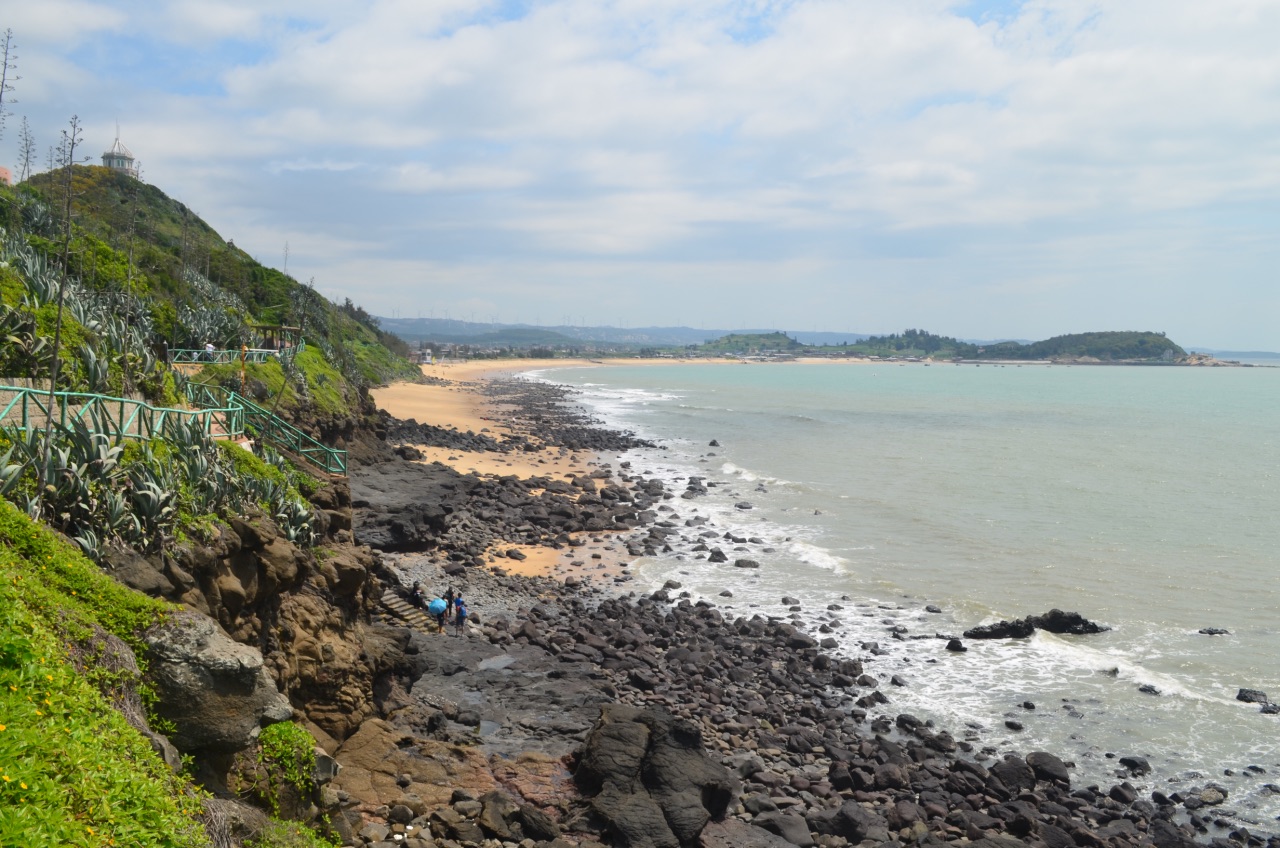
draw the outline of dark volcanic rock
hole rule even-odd
[[[1119,758],[1119,763],[1127,769],[1132,775],[1139,776],[1149,774],[1152,770],[1150,764],[1146,758],[1135,756],[1127,756]]]
[[[1085,635],[1103,632],[1110,629],[1087,620],[1077,613],[1054,609],[1041,616],[1034,616],[1012,621],[1003,621],[966,630],[963,634],[964,638],[981,639],[1014,638],[1027,638],[1038,628],[1058,634]]]
[[[731,819],[723,822],[711,822],[704,830],[701,836],[701,848],[789,848],[793,844],[786,840],[761,828]]]
[[[1055,755],[1045,752],[1032,752],[1026,756],[1026,762],[1032,769],[1037,779],[1069,785],[1070,777],[1068,769],[1065,763]]]
[[[574,778],[585,794],[592,795],[591,811],[602,820],[606,832],[630,848],[688,848],[697,844],[698,836],[709,821],[723,818],[730,802],[737,796],[738,784],[728,771],[705,756],[700,729],[696,725],[661,712],[618,705],[605,705],[581,752]]]

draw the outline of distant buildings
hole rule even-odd
[[[4,186],[12,185],[12,173],[8,168],[0,167],[0,185],[6,185]]]
[[[110,149],[102,154],[102,163],[104,167],[125,173],[138,180],[140,172],[139,164],[129,149],[117,137]]]

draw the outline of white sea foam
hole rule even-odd
[[[761,483],[767,485],[786,486],[795,485],[791,481],[755,472],[746,468],[740,467],[732,462],[721,462],[720,469],[721,473],[733,476],[750,483]]]
[[[1269,617],[1280,599],[1266,528],[1274,525],[1274,483],[1256,469],[1277,465],[1277,444],[1256,439],[1280,417],[1280,409],[1254,409],[1260,397],[1277,407],[1280,391],[1262,391],[1252,382],[1215,397],[1213,380],[1258,380],[1256,374],[1199,375],[1114,369],[947,369],[947,394],[921,394],[922,373],[939,389],[937,369],[894,369],[869,382],[865,369],[821,369],[832,389],[807,395],[792,408],[825,410],[797,416],[785,404],[786,386],[712,383],[702,392],[686,368],[666,387],[654,368],[631,399],[602,383],[580,397],[599,415],[670,449],[629,453],[634,472],[659,476],[679,496],[689,475],[723,483],[697,499],[666,501],[681,517],[706,516],[731,561],[717,566],[688,552],[639,564],[637,588],[657,588],[667,578],[735,614],[789,615],[781,597],[799,598],[806,627],[828,627],[844,654],[864,659],[867,672],[883,681],[898,674],[907,685],[883,688],[891,700],[882,713],[912,712],[962,737],[973,724],[982,728],[973,744],[1008,751],[1049,750],[1076,761],[1075,785],[1118,783],[1110,753],[1148,756],[1165,792],[1186,784],[1196,770],[1229,784],[1233,805],[1263,820],[1280,814],[1280,803],[1245,766],[1280,763],[1273,718],[1233,699],[1237,687],[1280,691],[1280,675],[1273,660],[1280,636]],[[950,653],[934,634],[955,635],[983,621],[1043,613],[1056,605],[1117,627],[1096,636],[966,642],[968,653]],[[1181,387],[1172,408],[1150,388],[1169,380]],[[1207,626],[1231,626],[1231,637],[1206,637],[1195,631]],[[739,553],[722,536],[762,538]],[[734,569],[734,556],[759,560],[760,569]],[[1188,460],[1177,474],[1167,471],[1171,457]],[[708,458],[707,443],[714,436],[724,445]],[[1173,504],[1152,488],[1177,490]],[[779,372],[759,368],[759,380],[773,380]],[[1128,398],[1122,416],[1113,409],[1116,397]],[[864,645],[873,641],[886,653],[869,655]],[[893,638],[893,626],[906,626],[905,641]],[[926,614],[923,598],[944,610]],[[1212,452],[1201,436],[1215,431]],[[744,499],[756,509],[734,509]]]
[[[787,552],[801,562],[838,573],[842,573],[846,571],[849,565],[848,561],[842,557],[821,546],[807,542],[794,539],[787,544]]]

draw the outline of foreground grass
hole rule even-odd
[[[173,773],[101,693],[131,683],[126,673],[89,661],[80,673],[71,660],[70,644],[82,651],[104,630],[137,647],[140,631],[161,618],[167,606],[115,583],[69,544],[0,500],[0,845],[151,846],[207,846],[209,841],[195,817],[200,813],[200,796],[185,779]]]

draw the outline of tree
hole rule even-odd
[[[16,55],[12,29],[6,29],[3,40],[2,55],[0,55],[0,138],[2,138],[6,119],[10,113],[5,102],[6,93],[14,90],[12,82],[22,78],[11,72],[16,71]],[[10,98],[9,105],[18,101]]]
[[[77,116],[73,115],[69,123],[69,129],[62,131],[62,140],[59,146],[59,161],[65,171],[64,186],[65,193],[64,208],[64,233],[62,251],[62,270],[58,290],[48,408],[44,437],[44,457],[38,475],[38,491],[43,493],[48,477],[52,444],[51,432],[56,402],[55,394],[60,364],[60,347],[66,284],[69,273],[69,256],[73,201],[73,175],[76,149],[81,140],[82,130]]]
[[[36,154],[36,145],[25,115],[22,120],[22,127],[20,133],[19,156],[20,173],[18,181],[23,182],[31,176]]]

